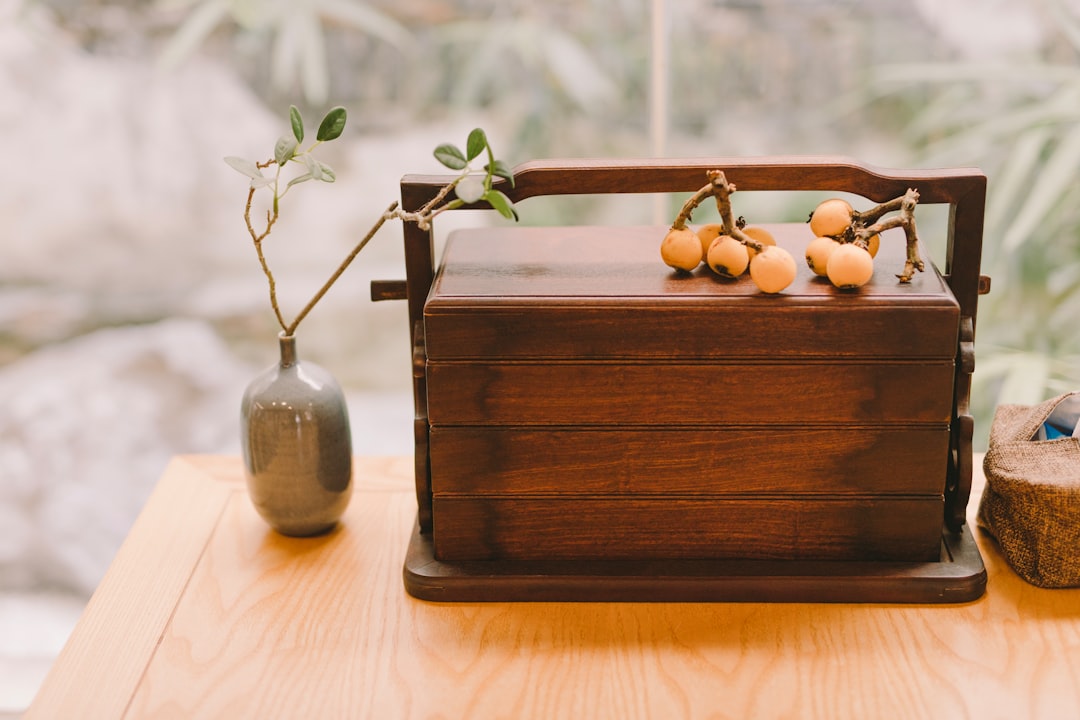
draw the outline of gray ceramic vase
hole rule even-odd
[[[352,448],[347,406],[340,386],[326,370],[310,362],[301,362],[297,357],[295,337],[283,334],[279,335],[281,359],[279,364],[266,370],[248,386],[241,403],[241,443],[249,495],[260,516],[275,530],[288,536],[311,536],[331,530],[344,513],[352,494]]]

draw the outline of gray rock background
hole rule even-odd
[[[260,158],[286,128],[227,66],[199,58],[167,73],[138,58],[101,58],[83,51],[43,16],[27,19],[0,13],[0,135],[8,139],[0,186],[0,715],[26,705],[171,456],[181,453],[238,453],[238,402],[248,380],[276,360],[277,342],[266,286],[241,218],[247,182],[220,160],[230,153]],[[400,226],[388,225],[299,329],[300,353],[332,370],[347,388],[357,453],[404,454],[412,451],[408,345],[403,303],[372,304],[367,296],[370,279],[402,276]],[[454,126],[412,129],[376,140],[355,134],[327,148],[341,180],[335,185],[297,187],[268,246],[286,313],[298,311],[391,199],[403,167],[436,170],[429,150],[447,134],[468,132]]]

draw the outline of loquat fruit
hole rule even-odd
[[[796,277],[797,271],[795,260],[786,250],[777,246],[766,246],[762,252],[756,254],[750,263],[750,275],[753,281],[761,291],[768,293],[778,293],[790,285]]]
[[[747,247],[733,237],[726,235],[721,235],[714,240],[709,248],[706,260],[710,268],[719,275],[729,278],[737,278],[746,270],[750,260]]]
[[[873,259],[868,251],[852,243],[844,243],[830,255],[827,265],[827,274],[831,282],[837,287],[843,289],[854,289],[865,285],[873,275]]]
[[[822,201],[813,211],[810,218],[810,229],[816,237],[840,235],[849,227],[852,221],[853,208],[846,200],[839,198],[833,198]]]
[[[663,261],[669,266],[676,269],[689,272],[696,268],[701,262],[703,257],[701,243],[697,235],[691,230],[687,228],[678,229],[672,228],[663,239],[660,250]]]
[[[776,241],[772,234],[763,228],[756,226],[743,227],[743,232],[749,237],[762,245],[769,246],[776,246]],[[750,259],[758,252],[751,247],[747,246],[747,249]]]
[[[868,250],[872,258],[875,258],[880,247],[880,234],[875,234],[867,239]]]
[[[701,226],[696,233],[701,242],[703,257],[707,255],[708,249],[714,240],[723,233],[723,225],[718,223],[712,223]]]
[[[827,263],[829,258],[834,251],[842,245],[833,238],[826,236],[818,237],[809,243],[805,251],[805,258],[810,269],[818,276],[827,276]]]

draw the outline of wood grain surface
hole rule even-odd
[[[429,433],[433,492],[480,495],[673,495],[686,494],[775,496],[780,494],[839,495],[940,495],[945,474],[949,430],[930,427],[888,427],[865,425],[846,428],[818,428],[732,427],[668,426],[662,428],[514,427],[437,426]]]
[[[1009,569],[990,540],[976,532],[990,574],[987,595],[963,605],[908,606],[821,604],[439,604],[414,600],[402,590],[402,562],[416,512],[411,458],[361,458],[356,472],[359,486],[341,528],[321,538],[291,539],[274,534],[257,518],[243,489],[238,459],[188,456],[172,462],[26,717],[36,718],[878,718],[1060,718],[1080,716],[1080,590],[1042,590],[1026,584]]]
[[[429,422],[433,425],[573,425],[708,424],[841,425],[855,423],[909,424],[915,423],[947,425],[951,413],[954,364],[941,361],[934,363],[860,363],[815,365],[808,362],[784,365],[718,364],[611,364],[526,362],[520,363],[429,363],[427,369]]]
[[[941,553],[942,497],[786,497],[726,496],[576,497],[572,496],[512,497],[445,496],[434,495],[434,547],[438,560],[525,560],[562,559],[586,561],[597,558],[622,560],[695,558],[724,559],[938,561]]]

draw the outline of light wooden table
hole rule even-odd
[[[35,700],[26,718],[607,718],[1080,718],[1080,590],[1050,591],[1028,586],[1010,571],[990,541],[977,532],[989,575],[987,595],[964,605],[690,604],[435,604],[412,599],[402,589],[402,563],[415,512],[411,458],[360,458],[357,490],[341,529],[318,539],[287,539],[267,530],[248,502],[237,458],[191,456],[173,460]]]

